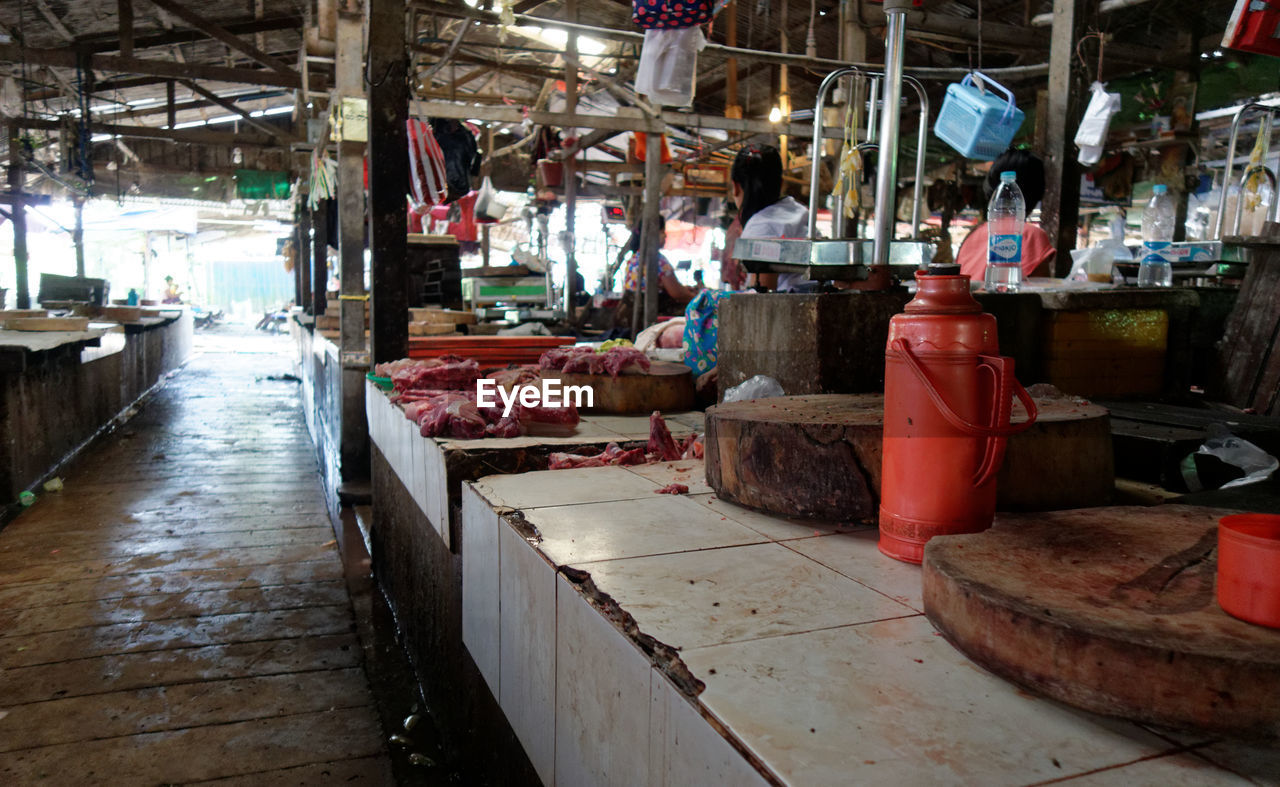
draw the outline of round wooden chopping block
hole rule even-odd
[[[934,538],[926,547],[923,565],[924,606],[929,619],[960,651],[982,666],[1022,686],[1086,710],[1164,726],[1274,740],[1280,737],[1280,631],[1246,623],[1226,615],[1216,603],[1216,522],[1230,511],[1170,505],[1154,507],[1112,507],[1034,514],[1001,514],[992,529],[980,534]]]
[[[793,396],[723,404],[707,409],[705,446],[707,482],[722,498],[779,515],[846,521],[874,521],[877,514],[881,457],[883,396],[869,394]],[[1048,510],[1105,504],[1115,485],[1108,411],[1073,398],[1036,398],[1039,419],[1029,430],[1010,439],[998,482],[998,507],[1002,510]],[[1019,405],[1014,412],[1014,422],[1026,419]]]
[[[565,374],[561,372],[543,371],[543,377],[558,377],[564,386],[587,386],[593,389],[593,406],[590,411],[600,413],[629,414],[688,410],[694,407],[696,399],[695,385],[690,368],[682,363],[653,361],[649,373],[624,373],[615,377],[607,374]]]

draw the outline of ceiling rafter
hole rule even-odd
[[[297,72],[288,65],[266,53],[217,24],[201,16],[172,0],[146,0],[160,9],[180,19],[188,25],[240,52],[256,62],[269,68],[282,75],[297,77]]]

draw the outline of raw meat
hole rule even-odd
[[[656,461],[673,461],[682,458],[683,450],[674,440],[659,411],[654,411],[650,418],[650,435],[647,447],[647,453],[657,457]]]
[[[566,453],[551,453],[549,460],[549,469],[553,470],[570,469],[575,469],[587,467],[603,467],[609,464],[602,455],[590,456]]]
[[[499,387],[509,391],[521,385],[539,385],[542,378],[539,373],[540,370],[538,366],[525,365],[501,370],[489,373],[485,376],[496,381]]]
[[[653,491],[657,494],[686,494],[690,491],[687,485],[676,483],[672,483],[668,485]]]
[[[700,459],[704,458],[704,445],[702,435],[692,435],[681,444],[681,455],[683,459]]]
[[[575,434],[580,419],[577,409],[571,405],[566,407],[547,407],[543,406],[529,407],[518,405],[513,410],[513,414],[524,424],[530,434],[552,436],[562,436]]]
[[[547,370],[561,370],[567,361],[575,357],[594,353],[594,349],[586,346],[570,346],[568,347],[554,348],[543,353],[539,361],[540,368]]]
[[[631,347],[613,347],[604,353],[580,354],[568,360],[563,366],[562,371],[566,374],[607,374],[616,377],[625,370],[630,369],[645,373],[650,370],[650,362],[645,354]]]
[[[486,427],[486,437],[505,438],[522,436],[525,432],[525,426],[516,417],[500,417],[495,421],[491,421]]]
[[[395,391],[400,392],[421,389],[437,389],[456,390],[473,389],[475,382],[480,376],[479,364],[473,359],[460,359],[456,356],[447,356],[436,360],[444,361],[432,366],[420,365],[404,368],[391,374]]]
[[[465,395],[453,393],[430,400],[420,414],[419,426],[421,434],[426,437],[451,436],[463,439],[473,439],[485,436],[487,423],[478,411],[473,401]]]

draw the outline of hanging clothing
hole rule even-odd
[[[717,364],[718,308],[721,301],[730,296],[730,292],[718,290],[702,290],[687,306],[685,312],[686,321],[683,334],[684,363],[691,368],[695,377],[714,369]]]

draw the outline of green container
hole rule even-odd
[[[393,387],[392,379],[388,377],[381,377],[377,376],[372,373],[366,373],[366,379],[374,384],[384,391],[390,391]]]

